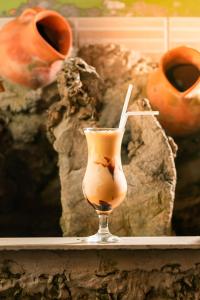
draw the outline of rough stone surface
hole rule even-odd
[[[58,77],[58,84],[61,101],[53,105],[49,112],[49,130],[55,136],[54,147],[59,155],[59,163],[61,186],[62,215],[61,224],[64,235],[85,235],[93,233],[97,228],[97,219],[93,210],[83,198],[81,183],[84,175],[87,157],[86,141],[81,128],[94,126],[103,127],[117,127],[124,97],[128,83],[132,82],[135,86],[129,110],[151,110],[148,101],[137,96],[143,94],[144,82],[150,69],[154,68],[154,64],[146,59],[128,51],[121,49],[117,46],[110,45],[104,49],[100,46],[86,48],[80,51],[80,55],[96,67],[104,81],[103,83],[93,68],[86,64],[78,58],[66,61]],[[163,235],[171,233],[171,220],[176,180],[176,175],[174,163],[175,145],[172,139],[168,139],[157,120],[153,117],[136,117],[129,120],[122,147],[122,159],[125,173],[128,183],[128,193],[126,201],[113,212],[111,219],[111,231],[121,235]],[[102,68],[102,57],[104,64]],[[87,52],[88,60],[85,57]]]
[[[200,299],[200,259],[199,250],[170,250],[162,251],[151,250],[139,251],[140,250],[129,251],[125,250],[121,251],[112,250],[100,251],[92,251],[6,251],[1,251],[0,262],[0,298],[7,300],[19,299],[20,300],[47,300],[51,299],[70,300],[95,300],[181,300]]]
[[[199,235],[200,231],[200,224],[199,220],[200,208],[200,179],[199,175],[200,161],[200,131],[194,135],[174,139],[178,147],[177,157],[175,161],[177,173],[177,185],[175,197],[173,215],[173,226],[174,230],[177,235]],[[145,95],[145,89],[144,89],[148,74],[153,68],[157,67],[157,64],[152,62],[150,58],[145,58],[138,54],[134,54],[127,51],[120,51],[120,47],[115,47],[111,45],[107,47],[101,46],[91,46],[80,49],[79,54],[89,63],[96,67],[96,68],[102,77],[106,78],[105,82],[108,86],[112,86],[112,77],[110,76],[113,69],[117,72],[113,72],[115,80],[117,81],[117,88],[112,89],[108,89],[107,96],[108,100],[112,98],[117,99],[120,97],[123,99],[123,93],[119,92],[120,87],[125,90],[124,83],[129,81],[129,78],[134,78],[134,82],[136,82],[135,92],[136,96]],[[110,68],[106,68],[105,66],[110,66]],[[110,123],[111,126],[114,123]]]
[[[179,235],[200,235],[200,220],[199,218],[200,212],[200,150],[200,131],[194,135],[175,139],[179,149],[178,154],[176,162],[177,174],[178,178],[177,185],[175,202],[173,218],[173,225],[175,232]]]
[[[60,185],[58,177],[57,162],[57,156],[47,138],[45,125],[47,113],[47,108],[55,101],[59,99],[56,83],[44,89],[39,89],[35,91],[27,90],[19,86],[11,84],[3,80],[4,91],[0,93],[0,193],[0,236],[15,236],[60,235],[59,218],[61,209],[60,204]]]
[[[58,91],[56,83],[43,89],[32,91],[10,84],[4,80],[3,84],[5,91],[0,93],[0,220],[0,236],[62,235],[59,226],[59,217],[61,213],[60,200],[60,186],[57,169],[57,156],[47,138],[45,130],[46,122],[46,112],[50,105],[60,99],[59,92],[63,100],[62,89]],[[89,118],[93,115],[90,125],[94,125],[95,118],[99,115],[100,125],[112,127],[117,126],[123,99],[129,82],[134,83],[132,102],[136,99],[143,98],[145,94],[144,86],[149,72],[156,68],[157,64],[139,54],[114,45],[90,45],[79,50],[78,54],[88,63],[95,67],[102,80],[99,84],[98,109],[93,106],[94,97],[90,99],[90,104],[82,107],[78,104],[71,103],[70,107],[71,111],[70,117],[79,116],[80,122],[84,122],[87,127]],[[174,209],[173,214],[173,226],[177,235],[198,235],[200,231],[199,214],[199,155],[200,151],[199,132],[195,135],[177,139],[175,141],[179,148],[176,160],[176,167],[178,175]],[[49,121],[54,126],[60,122],[66,110],[67,101],[63,101],[63,107],[56,106],[59,111],[54,113],[53,120]],[[127,154],[127,144],[130,138],[130,125],[128,125],[123,145],[123,164],[129,163],[130,159]],[[78,169],[73,174],[74,178],[82,178],[85,170]],[[78,189],[74,188],[82,198],[81,181]],[[86,155],[81,154],[82,162],[86,164]],[[174,148],[173,140],[169,139],[170,145]],[[94,95],[97,91],[93,85]],[[80,168],[74,165],[70,168]],[[90,212],[94,218],[94,211]],[[52,218],[49,223],[49,214]],[[140,119],[134,118],[135,122]],[[100,104],[102,99],[104,104]],[[94,227],[89,230],[94,231]],[[131,149],[132,153],[136,150]],[[52,130],[50,135],[52,139]],[[80,82],[78,79],[77,86]]]

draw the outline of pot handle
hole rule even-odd
[[[28,8],[24,10],[22,14],[21,14],[19,18],[22,22],[26,22],[30,20],[38,13],[45,10],[46,9],[44,9],[40,7],[35,7],[31,8]]]

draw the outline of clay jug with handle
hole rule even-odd
[[[182,47],[175,48],[167,52],[161,59],[160,64],[158,69],[149,75],[147,86],[147,96],[153,108],[160,110],[159,120],[168,133],[174,136],[186,135],[194,132],[200,130],[200,52],[189,47],[181,46]]]
[[[72,35],[69,23],[57,12],[36,7],[27,9],[17,18],[7,23],[0,31],[0,76],[13,82],[32,88],[36,88],[47,84],[52,80],[58,69],[59,62],[63,61],[70,51],[72,42]]]

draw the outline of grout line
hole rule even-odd
[[[200,39],[192,38],[179,38],[173,37],[170,39],[174,42],[179,42],[177,43],[184,42],[190,42],[194,43],[195,42],[200,44]]]
[[[157,27],[152,27],[148,26],[148,27],[143,26],[138,27],[134,26],[124,27],[123,26],[119,27],[114,26],[112,27],[91,27],[93,28],[81,26],[82,27],[77,29],[80,31],[90,31],[88,32],[95,31],[145,31],[162,31],[163,29],[161,25],[158,29],[158,25]]]
[[[162,42],[163,40],[163,38],[133,38],[135,37],[131,38],[132,37],[128,38],[114,38],[108,37],[104,37],[102,38],[98,38],[98,41],[112,41],[125,42],[129,42],[133,41],[134,42],[144,42],[148,43],[153,42]],[[88,41],[89,40],[95,40],[96,36],[95,38],[91,37],[88,38],[84,36],[83,38],[80,38],[80,40]]]
[[[200,24],[197,28],[196,26],[194,27],[188,28],[190,27],[186,27],[180,26],[182,27],[177,27],[170,25],[171,29],[170,27],[170,31],[180,32],[184,31],[182,32],[189,31],[187,32],[192,32],[192,31],[196,33],[197,31],[199,34],[200,30]]]
[[[74,44],[75,48],[78,48],[79,40],[78,32],[79,34],[78,25],[78,21],[76,20],[75,19],[73,23],[74,27]]]
[[[164,45],[163,49],[164,47],[164,52],[168,52],[170,46],[170,42],[169,31],[170,31],[169,26],[169,20],[170,19],[166,18],[164,20]]]

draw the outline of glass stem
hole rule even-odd
[[[98,215],[99,217],[99,227],[98,234],[102,235],[109,234],[110,234],[108,226],[108,218],[109,216],[105,214],[100,214]]]

